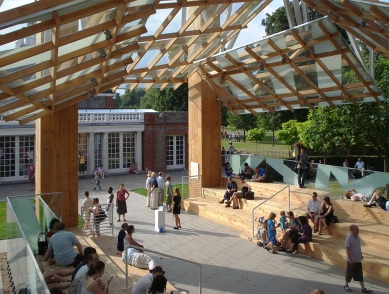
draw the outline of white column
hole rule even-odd
[[[87,173],[91,175],[95,168],[94,155],[94,133],[90,133],[88,134],[87,153]]]
[[[105,174],[109,174],[108,159],[108,133],[102,133],[102,163],[104,167],[104,170]]]
[[[142,170],[142,132],[138,131],[137,133],[136,131],[135,146],[135,160],[137,167],[139,171]]]

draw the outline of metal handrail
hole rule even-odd
[[[252,235],[254,238],[254,210],[266,202],[271,199],[282,191],[288,188],[288,210],[290,210],[290,187],[291,186],[287,185],[277,192],[270,197],[265,200],[256,206],[252,209]]]
[[[107,225],[108,229],[103,232],[111,230],[111,235],[114,235],[113,216],[113,211],[114,205],[112,201],[112,203],[102,204],[99,203],[99,206],[100,204],[102,210],[107,214],[107,208],[109,207],[111,210],[110,217],[111,219],[108,218],[108,215],[106,220],[100,223],[104,223],[107,221],[110,223],[112,223],[112,226]],[[83,228],[84,214],[83,209],[85,208],[89,210],[90,209],[96,206],[97,205],[91,204],[93,205],[85,205],[87,206],[81,205],[80,208],[80,215],[83,220],[80,224],[80,229],[83,230]],[[90,222],[91,221],[93,220],[92,216],[90,216],[91,218]],[[100,228],[102,227],[101,225]]]
[[[126,286],[124,290],[128,290],[129,288],[128,282],[129,278],[128,273],[128,265],[129,267],[128,260],[128,248],[132,248],[136,249],[140,251],[147,251],[156,254],[182,261],[190,263],[199,266],[199,294],[203,293],[202,292],[202,268],[201,264],[196,262],[190,261],[185,259],[170,255],[159,252],[142,247],[139,247],[128,244],[125,248],[124,255],[125,253],[126,273],[125,271],[126,277]]]

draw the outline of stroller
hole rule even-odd
[[[258,246],[262,247],[267,245],[269,241],[269,239],[267,229],[267,219],[263,218],[265,217],[259,217],[261,218],[257,218],[254,220],[258,223],[257,232],[256,236],[258,241],[257,244]]]

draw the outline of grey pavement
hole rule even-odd
[[[126,216],[127,222],[134,225],[136,229],[134,239],[148,248],[162,253],[179,257],[202,264],[202,273],[203,293],[309,293],[316,288],[320,288],[326,293],[344,293],[344,269],[333,266],[304,255],[293,256],[282,253],[274,255],[250,242],[240,238],[238,231],[198,216],[183,212],[181,216],[182,230],[173,230],[174,223],[172,214],[166,213],[166,229],[165,233],[159,233],[154,230],[155,212],[146,207],[146,198],[131,191],[127,202],[128,212]],[[199,267],[161,255],[150,254],[165,270],[167,279],[178,289],[187,293],[198,293],[199,275]],[[125,188],[131,189],[144,187],[146,177],[144,173],[138,176],[131,174],[112,176],[108,176],[101,181],[102,191],[93,191],[92,177],[83,178],[79,180],[79,202],[81,206],[84,190],[91,191],[91,197],[97,197],[101,199],[101,203],[106,203],[107,194],[106,190],[110,185],[116,190],[121,182],[125,183]],[[365,287],[373,289],[375,293],[388,293],[388,285],[370,279],[365,277]],[[28,184],[13,184],[19,188],[1,186],[3,191],[7,190],[8,196],[12,191],[15,195],[28,194]],[[173,184],[180,182],[181,171],[169,172],[173,179]],[[114,236],[120,231],[121,222],[117,222],[114,214]],[[351,281],[350,286],[354,292],[360,292],[359,283]],[[7,250],[2,247],[0,241],[0,249]]]

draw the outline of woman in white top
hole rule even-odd
[[[107,200],[107,205],[108,203],[105,213],[106,211],[107,218],[110,224],[108,225],[112,226],[113,225],[112,223],[113,217],[112,213],[113,207],[112,203],[114,198],[113,192],[113,188],[111,187],[109,187],[108,190],[108,195],[109,193]]]
[[[100,218],[99,220],[101,210],[101,206],[99,203],[99,198],[94,198],[92,203],[93,203],[94,206],[91,210],[92,215],[93,213],[93,225],[94,227],[93,238],[95,235],[96,234],[98,238],[100,235]]]
[[[146,182],[145,186],[147,191],[147,207],[151,207],[150,206],[151,193],[148,188],[149,187],[149,183],[151,179],[152,171],[148,171],[147,176]]]
[[[88,271],[86,274],[85,279],[83,282],[80,294],[99,294],[108,293],[108,288],[112,278],[108,279],[105,285],[105,287],[102,286],[103,284],[99,278],[104,274],[105,265],[104,262],[100,261],[96,261],[96,263],[90,267]]]

